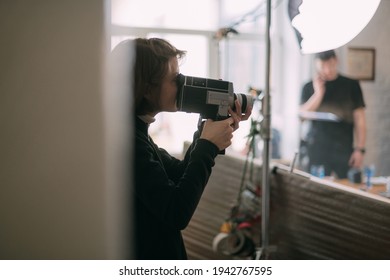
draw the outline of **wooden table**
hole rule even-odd
[[[386,185],[384,184],[377,184],[373,185],[368,189],[364,182],[359,184],[350,182],[348,179],[337,179],[332,181],[339,183],[343,185],[347,186],[366,192],[382,196],[382,197],[384,196],[380,194],[386,192]]]

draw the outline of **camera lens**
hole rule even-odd
[[[239,93],[234,95],[234,100],[236,100],[238,99],[241,105],[241,112],[245,114],[248,108],[253,106],[254,100],[253,96],[248,94],[243,94]],[[233,103],[233,108],[235,111],[235,107]]]

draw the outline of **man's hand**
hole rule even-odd
[[[324,80],[318,75],[313,78],[313,82],[314,94],[321,97],[322,100],[322,98],[325,93],[325,80]]]
[[[349,161],[349,165],[354,168],[358,168],[358,169],[362,168],[363,164],[364,155],[363,154],[360,150],[354,150],[351,156]]]

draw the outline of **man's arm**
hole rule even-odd
[[[321,77],[317,77],[313,79],[313,84],[314,92],[312,96],[304,103],[301,105],[300,110],[301,112],[310,111],[316,111],[317,109],[320,105],[322,101],[323,97],[325,93],[325,81],[320,78]]]
[[[355,109],[353,113],[354,123],[354,136],[355,136],[354,140],[355,148],[352,154],[349,162],[350,166],[358,168],[361,168],[363,164],[363,160],[364,156],[366,140],[366,120],[365,111],[364,107],[360,107],[362,108]]]

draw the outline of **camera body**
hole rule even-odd
[[[233,84],[227,81],[212,79],[197,77],[187,76],[179,74],[177,78],[178,91],[177,98],[177,104],[178,110],[191,113],[199,113],[203,119],[223,120],[229,117],[228,107],[230,107],[235,111],[235,100],[238,99],[241,105],[241,112],[244,114],[249,106],[253,106],[254,99],[251,95],[243,94],[235,94],[233,88]]]

